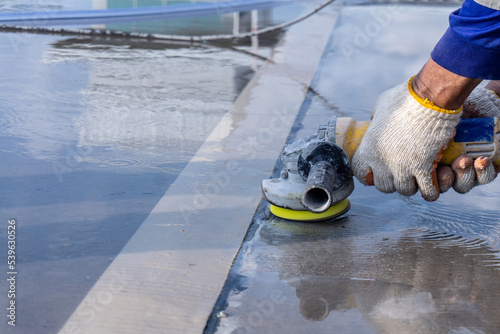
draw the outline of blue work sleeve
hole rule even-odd
[[[471,78],[495,80],[500,80],[500,11],[483,6],[471,0],[465,0],[461,8],[453,12],[450,16],[450,26],[435,47],[431,54],[431,58],[442,67],[456,74]]]

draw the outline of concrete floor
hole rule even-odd
[[[1,332],[56,333],[148,215],[238,96],[239,80],[248,81],[244,76],[252,73],[252,58],[228,50],[206,47],[159,48],[151,43],[136,44],[132,50],[128,44],[115,44],[97,40],[34,35],[0,34],[2,73],[9,73],[1,81],[2,132],[1,137],[2,176],[1,217],[17,219],[19,276],[18,303],[18,326],[11,328],[2,326]],[[14,49],[10,41],[20,39],[21,43]],[[6,281],[2,279],[1,291],[7,291]],[[5,245],[7,234],[1,234],[1,244]]]
[[[33,34],[0,33],[2,79],[0,80],[1,126],[0,153],[2,157],[2,193],[0,211],[6,222],[15,220],[17,229],[17,288],[15,298],[6,297],[10,287],[5,279],[0,282],[3,304],[16,300],[16,327],[1,322],[1,333],[47,333],[98,332],[82,328],[90,323],[106,333],[163,332],[165,321],[152,321],[150,317],[143,317],[142,321],[128,316],[139,327],[116,328],[107,311],[113,313],[118,309],[110,304],[112,299],[122,305],[119,296],[136,284],[147,288],[160,305],[157,309],[161,316],[179,304],[179,296],[197,292],[178,288],[166,278],[177,270],[171,266],[165,268],[165,275],[151,272],[160,266],[161,259],[152,258],[136,260],[145,267],[139,268],[133,260],[125,259],[127,269],[109,270],[127,245],[145,221],[157,218],[153,234],[162,238],[156,245],[161,248],[160,258],[177,247],[174,243],[189,241],[193,233],[183,233],[186,239],[178,238],[177,232],[190,231],[192,214],[198,212],[197,195],[213,182],[209,170],[219,173],[217,165],[197,153],[204,144],[215,142],[234,131],[228,112],[257,69],[263,64],[262,57],[268,57],[281,34],[272,34],[253,44],[246,40],[232,45],[201,45],[93,37],[67,37]],[[203,329],[246,231],[256,204],[246,203],[248,213],[240,218],[236,234],[228,237],[233,249],[224,255],[225,272],[212,284],[207,284],[213,296],[202,305],[194,325],[183,321],[192,317],[192,307],[179,308],[184,318],[167,322],[170,327],[174,321],[191,330]],[[173,202],[164,193],[176,185],[184,204],[194,206],[191,210],[180,211],[181,219],[166,218],[154,210],[160,201]],[[105,272],[111,272],[111,283],[96,294],[91,294],[106,277]],[[150,303],[138,287],[132,304]],[[35,10],[40,8],[7,3],[7,10]],[[265,164],[266,172],[255,178],[254,198],[259,199],[258,180],[268,175],[269,166]],[[209,262],[198,267],[191,279],[199,280]],[[196,180],[192,174],[179,177],[189,164],[200,179]],[[157,298],[165,289],[174,289],[174,295]],[[153,274],[158,274],[157,288],[149,288]],[[179,279],[186,283],[190,276],[179,270]],[[146,284],[133,274],[143,275],[149,272]],[[281,19],[297,12],[297,6],[292,11],[278,15]],[[146,242],[135,242],[151,247],[153,238],[149,235]],[[278,146],[268,162],[270,166],[280,150]],[[263,119],[262,108],[258,108],[256,119]],[[6,245],[6,233],[0,236],[0,243]],[[198,243],[199,253],[209,246]],[[197,260],[179,264],[192,267]],[[256,51],[260,56],[255,58],[247,53]],[[9,271],[5,262],[2,267],[5,274]],[[239,146],[244,142],[241,138],[234,142]],[[301,90],[309,84],[296,84]],[[132,252],[150,254],[143,249]],[[97,320],[99,315],[105,319],[101,324]],[[296,106],[301,101],[297,94]],[[224,211],[219,217],[228,217]],[[214,237],[220,233],[214,228]]]
[[[245,54],[208,45],[192,46],[23,34],[0,33],[1,67],[6,76],[0,79],[2,183],[0,214],[6,222],[14,217],[18,226],[17,327],[1,323],[1,333],[457,333],[499,333],[500,325],[496,312],[500,298],[498,181],[464,195],[446,193],[435,203],[426,203],[418,195],[410,198],[384,194],[358,183],[350,199],[353,208],[342,218],[324,223],[292,223],[271,216],[260,194],[260,180],[270,176],[283,144],[316,132],[317,126],[336,115],[367,119],[378,94],[416,74],[447,25],[447,16],[457,5],[332,6],[288,30],[281,42],[260,43],[259,54],[273,59],[266,64]],[[7,305],[7,281],[1,280],[2,302]],[[0,243],[5,245],[8,233],[2,233]],[[255,51],[250,45],[238,45],[247,51]],[[74,1],[76,8],[84,8],[83,2]]]
[[[396,194],[386,195],[356,182],[356,189],[350,197],[352,208],[346,215],[338,219],[322,223],[297,223],[276,218],[268,212],[266,202],[261,205],[207,329],[206,333],[484,333],[499,333],[498,302],[500,295],[500,251],[499,187],[497,182],[477,189],[466,195],[446,192],[436,203],[427,203],[417,195],[407,199]],[[425,6],[405,5],[396,7],[380,6],[346,7],[342,9],[312,86],[315,93],[310,93],[303,106],[289,142],[316,132],[317,124],[326,124],[331,115],[350,116],[360,120],[369,119],[370,109],[381,92],[406,80],[424,64],[434,44],[447,27],[447,16],[454,6]],[[383,17],[387,20],[385,26],[376,23]],[[363,34],[372,31],[372,37],[365,40]]]

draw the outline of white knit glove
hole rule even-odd
[[[464,112],[462,118],[486,117],[495,117],[500,118],[500,97],[494,92],[490,90],[480,87],[475,88],[465,102],[463,106]]]
[[[375,106],[371,123],[352,159],[352,169],[354,174],[361,183],[368,185],[374,184],[378,190],[387,193],[396,191],[403,195],[410,196],[416,193],[420,189],[422,196],[429,201],[436,200],[439,196],[439,189],[436,174],[436,165],[441,158],[443,149],[454,135],[455,128],[460,119],[461,109],[455,110],[449,110],[438,107],[428,100],[420,98],[415,94],[411,85],[412,79],[407,82],[383,93],[379,98]]]
[[[474,161],[471,157],[462,156],[453,161],[452,168],[455,175],[453,185],[454,190],[460,193],[467,193],[474,187],[492,182],[497,177],[497,172],[493,166],[490,159],[486,157],[479,157]],[[492,91],[481,87],[478,87],[471,93],[465,102],[463,108],[463,118],[494,117],[500,118],[500,97]],[[446,191],[446,188],[441,188],[442,192]]]

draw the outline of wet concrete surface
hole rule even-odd
[[[356,182],[356,188],[350,199],[352,207],[348,213],[334,220],[318,223],[291,222],[271,216],[264,201],[258,211],[206,329],[206,333],[482,333],[498,333],[500,329],[498,314],[500,295],[500,249],[499,188],[496,182],[476,188],[467,195],[448,192],[432,203],[425,202],[419,195],[408,198],[395,194],[382,194],[372,187],[365,187]],[[360,120],[369,119],[370,110],[379,94],[413,76],[426,61],[433,46],[447,27],[447,16],[456,6],[389,5],[385,6],[359,6],[339,8],[340,16],[307,99],[304,104],[289,141],[315,133],[317,125],[326,123],[331,116],[350,116]]]
[[[14,218],[17,229],[17,327],[12,327],[2,320],[0,333],[56,333],[135,232],[229,108],[262,63],[261,59],[224,47],[122,39],[65,37],[48,35],[1,33],[0,38],[0,109],[0,140],[1,176],[0,215],[5,223]],[[89,1],[43,3],[36,1],[23,4],[4,2],[2,10],[50,10],[91,8]],[[280,34],[253,49],[264,56],[268,55]],[[0,243],[6,251],[7,233],[1,233]],[[252,47],[246,42],[232,45],[249,51]],[[0,291],[8,291],[7,280],[1,279]],[[2,305],[8,305],[7,293],[2,293]],[[95,312],[104,304],[98,301],[93,307]],[[4,263],[2,270],[5,275],[9,271]]]
[[[4,0],[0,5],[0,12],[12,12],[45,11],[70,10],[75,10],[92,9],[93,5],[93,0],[50,0],[46,1],[32,0],[25,0],[21,1],[11,0]]]
[[[16,218],[18,230],[18,266],[19,270],[18,303],[19,326],[14,329],[26,333],[55,333],[149,213],[232,103],[235,95],[233,78],[241,66],[247,68],[252,60],[229,51],[210,49],[129,50],[128,46],[119,47],[98,43],[75,43],[58,50],[55,45],[62,40],[37,35],[26,47],[41,50],[45,59],[33,59],[33,54],[24,50],[12,55],[12,61],[3,61],[4,72],[13,73],[0,84],[2,92],[2,181],[1,216],[7,219]],[[4,46],[9,50],[8,35],[0,35]],[[202,68],[206,76],[199,76]],[[6,285],[4,281],[1,285],[5,292]]]
[[[0,215],[5,222],[15,218],[18,229],[18,328],[1,323],[1,333],[56,333],[118,255],[229,108],[262,61],[231,49],[229,44],[188,45],[97,37],[87,38],[1,33],[0,129],[1,184]],[[207,328],[206,333],[497,333],[500,329],[497,313],[500,292],[499,259],[498,181],[475,189],[467,196],[447,192],[436,203],[427,203],[419,197],[405,198],[395,194],[385,195],[356,183],[355,192],[350,197],[352,208],[344,217],[324,223],[293,223],[270,216],[265,203],[261,204]],[[341,14],[313,84],[290,136],[290,141],[316,132],[316,127],[334,115],[368,119],[371,107],[381,92],[404,81],[418,70],[447,25],[447,15],[455,6],[339,6]],[[2,10],[90,9],[90,1],[15,2],[3,1]],[[258,50],[246,40],[235,46],[267,57],[275,41],[260,42]],[[93,319],[110,300],[93,300],[85,310],[85,319]],[[117,272],[115,286],[123,287],[122,272]],[[0,234],[0,245],[6,245],[7,233]],[[8,291],[7,280],[2,280],[0,291]]]

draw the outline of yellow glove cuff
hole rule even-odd
[[[459,109],[453,110],[442,108],[434,104],[433,102],[426,98],[422,98],[416,94],[412,86],[412,82],[415,76],[412,76],[408,82],[408,88],[409,92],[411,95],[419,104],[428,109],[447,114],[454,114],[452,115],[460,114],[462,111],[462,105]]]

